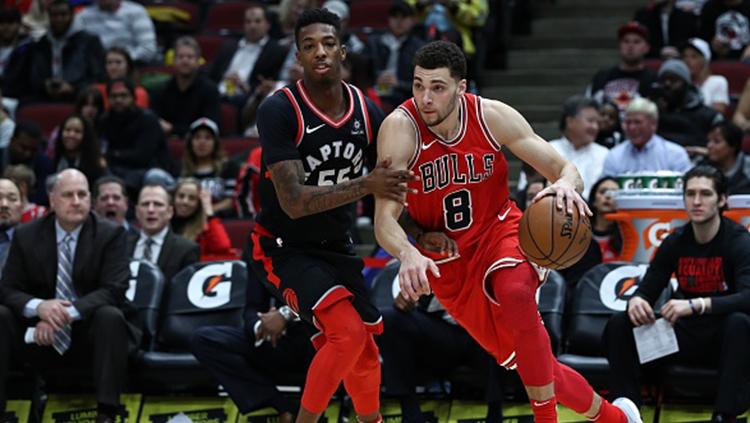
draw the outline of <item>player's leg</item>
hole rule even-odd
[[[301,402],[300,412],[297,419],[298,423],[316,422],[328,405],[329,401],[346,375],[350,373],[365,347],[371,336],[367,333],[362,320],[349,299],[345,298],[313,311],[325,339],[323,345],[319,348],[308,369],[306,383]]]
[[[374,340],[373,335],[368,333],[366,337],[364,348],[351,370],[343,379],[345,388],[352,400],[355,411],[360,421],[365,422],[371,422],[380,420],[380,393],[381,371],[378,348]]]
[[[490,274],[488,283],[495,300],[500,304],[498,316],[503,330],[511,334],[515,346],[517,370],[527,391],[535,417],[537,422],[557,421],[555,407],[558,401],[575,411],[595,421],[608,422],[628,422],[628,416],[599,396],[580,374],[558,362],[552,352],[548,335],[542,324],[535,300],[535,291],[537,287],[537,273],[527,262],[513,267],[502,268]]]

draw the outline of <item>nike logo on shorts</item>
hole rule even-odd
[[[325,122],[324,124],[321,124],[315,127],[311,127],[308,125],[305,130],[306,134],[310,134],[325,126]]]

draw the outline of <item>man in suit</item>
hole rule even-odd
[[[23,213],[23,204],[21,200],[20,188],[10,179],[0,178],[0,273],[5,263],[12,238]]]
[[[126,229],[128,235],[139,235],[139,231],[129,224],[126,218],[129,206],[129,200],[124,180],[114,175],[107,175],[101,177],[94,182],[94,206],[95,212],[101,216],[110,220]]]
[[[267,95],[275,85],[280,71],[286,58],[287,50],[274,39],[268,36],[270,25],[265,7],[258,3],[252,3],[245,9],[244,22],[244,37],[239,40],[228,41],[221,47],[209,71],[209,77],[218,84],[221,95],[226,98],[235,98],[239,107],[244,106],[244,99],[254,93],[258,86],[263,86]]]
[[[126,376],[129,347],[136,345],[140,337],[139,331],[128,323],[122,310],[127,304],[125,294],[130,276],[123,229],[91,213],[89,189],[86,177],[78,170],[68,169],[56,176],[50,194],[50,200],[55,212],[18,228],[14,235],[0,285],[0,413],[5,409],[5,383],[12,359],[29,361],[39,371],[87,365],[92,367],[98,405],[97,422],[113,422],[119,402],[120,391]]]
[[[165,276],[166,281],[170,281],[181,270],[199,260],[199,246],[194,242],[190,241],[171,231],[169,224],[174,213],[171,194],[161,185],[145,185],[140,192],[136,208],[136,216],[142,231],[137,235],[128,237],[127,251],[132,258],[147,260],[157,265]]]

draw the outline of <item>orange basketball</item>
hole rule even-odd
[[[591,225],[587,215],[581,216],[577,207],[574,207],[572,215],[568,215],[564,209],[560,210],[555,206],[555,196],[550,195],[527,207],[519,224],[519,241],[521,247],[530,261],[538,265],[552,269],[563,269],[571,266],[580,260],[587,250],[591,241]]]

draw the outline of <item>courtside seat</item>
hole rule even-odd
[[[565,280],[561,274],[553,270],[549,274],[547,280],[543,286],[538,289],[537,296],[538,309],[550,338],[553,354],[558,355],[561,350],[563,338],[563,318],[566,294],[566,285]]]
[[[189,340],[195,330],[203,326],[222,325],[241,326],[246,294],[247,272],[245,264],[240,261],[223,261],[221,262],[199,263],[192,265],[175,275],[168,288],[162,311],[161,323],[153,350],[144,352],[138,357],[139,379],[142,389],[146,391],[178,391],[207,389],[215,389],[217,383],[190,352]]]
[[[160,311],[165,285],[165,278],[158,266],[150,262],[143,260],[131,260],[130,265],[131,277],[126,295],[127,299],[134,305],[137,310],[137,324],[143,332],[143,339],[141,344],[147,350],[152,349],[158,328]]]
[[[16,114],[16,121],[28,121],[36,123],[43,132],[45,139],[49,138],[54,130],[62,121],[65,118],[74,112],[74,105],[65,103],[37,103],[20,106]]]

